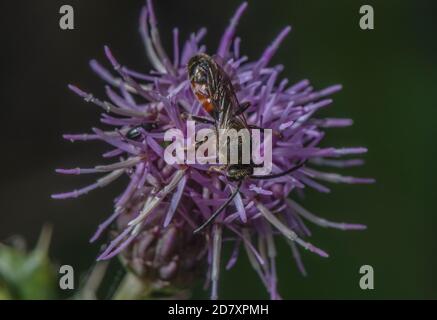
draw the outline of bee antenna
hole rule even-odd
[[[237,186],[237,187],[233,192],[229,198],[209,217],[207,221],[206,221],[200,226],[196,229],[194,230],[193,234],[197,234],[205,228],[212,222],[216,219],[219,214],[228,206],[238,193],[242,184],[242,181],[240,181]]]
[[[253,175],[249,178],[262,180],[262,179],[266,180],[267,179],[271,179],[281,177],[291,173],[301,168],[307,161],[307,159],[299,164],[283,172],[276,174],[267,175],[263,175],[259,176],[260,175]]]

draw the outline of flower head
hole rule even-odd
[[[234,249],[225,269],[230,269],[236,262],[241,249],[245,250],[253,267],[273,299],[279,298],[277,288],[275,240],[279,237],[286,238],[299,268],[305,274],[299,251],[300,247],[323,257],[328,257],[327,253],[306,240],[311,234],[304,222],[308,221],[320,226],[341,229],[365,229],[364,225],[329,222],[307,211],[293,198],[307,186],[324,193],[330,190],[319,181],[338,183],[372,183],[372,179],[348,177],[316,169],[321,166],[342,167],[359,165],[363,162],[358,159],[339,160],[342,156],[366,153],[366,149],[361,147],[343,148],[319,147],[327,128],[349,126],[353,122],[349,119],[317,118],[317,112],[333,103],[330,96],[341,89],[340,84],[316,91],[306,79],[290,86],[287,79],[279,79],[283,65],[270,65],[271,59],[291,29],[287,26],[262,53],[260,57],[252,61],[240,53],[240,38],[235,36],[237,24],[248,3],[243,3],[236,11],[222,37],[216,52],[207,49],[201,42],[207,31],[203,29],[191,34],[181,45],[177,28],[173,32],[173,53],[171,57],[163,49],[151,0],[141,12],[140,31],[148,57],[153,67],[150,72],[140,73],[120,64],[109,48],[104,49],[113,71],[92,60],[91,67],[107,84],[106,89],[108,100],[101,100],[73,85],[68,87],[87,102],[92,102],[103,109],[101,121],[114,129],[106,131],[95,128],[91,134],[67,134],[63,138],[73,141],[101,140],[112,147],[103,157],[114,159],[112,163],[84,169],[60,169],[56,171],[66,174],[104,174],[94,184],[72,192],[57,194],[52,197],[62,199],[80,196],[127,175],[130,180],[125,190],[115,199],[114,213],[100,225],[92,240],[96,239],[112,224],[116,222],[116,235],[97,259],[108,259],[121,253],[140,275],[153,274],[161,280],[170,279],[180,272],[192,272],[188,266],[205,263],[207,267],[207,277],[211,282],[211,298],[217,298],[219,276],[222,264],[221,250],[224,243],[231,243]],[[208,170],[208,165],[169,164],[164,161],[164,132],[175,127],[186,133],[185,115],[208,116],[192,92],[187,73],[187,63],[192,56],[206,52],[210,54],[230,78],[240,102],[247,101],[251,104],[245,113],[248,124],[271,129],[278,134],[274,136],[272,145],[273,173],[284,171],[300,163],[306,164],[288,175],[266,180],[245,179],[232,202],[202,234],[194,236],[192,232],[229,198],[235,187],[221,173]]]

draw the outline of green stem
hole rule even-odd
[[[105,276],[108,266],[108,261],[104,261],[96,263],[86,281],[84,286],[80,291],[79,298],[87,300],[97,300],[97,292]]]
[[[137,276],[130,272],[128,272],[123,279],[115,293],[112,299],[115,300],[134,300],[145,299],[149,298],[152,291],[151,287],[147,285],[144,280],[140,280]]]

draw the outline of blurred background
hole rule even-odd
[[[435,159],[437,148],[435,143],[437,108],[437,43],[435,39],[437,28],[437,2],[432,0],[404,1],[368,1],[281,0],[277,1],[249,1],[249,7],[238,28],[238,35],[242,37],[242,52],[255,59],[284,26],[290,24],[294,29],[272,61],[287,66],[282,75],[294,82],[307,77],[317,89],[336,83],[343,84],[344,90],[334,96],[334,105],[323,111],[325,116],[353,118],[354,127],[329,130],[324,145],[369,147],[364,167],[341,170],[343,174],[375,177],[378,183],[368,186],[333,185],[331,194],[320,194],[308,189],[303,204],[314,213],[331,220],[363,223],[369,226],[367,231],[346,232],[312,226],[313,242],[332,254],[327,260],[306,252],[302,254],[309,276],[299,275],[287,245],[280,243],[278,264],[279,289],[284,299],[316,298],[391,299],[437,298],[436,257],[437,237]],[[88,132],[91,127],[99,125],[99,109],[82,101],[67,90],[67,83],[74,83],[99,96],[103,96],[103,82],[92,73],[88,66],[89,59],[94,58],[104,61],[103,46],[108,43],[121,61],[136,70],[145,71],[150,68],[138,32],[138,18],[143,1],[88,0],[48,1],[17,0],[0,2],[1,70],[1,118],[0,241],[21,233],[33,247],[44,222],[51,222],[54,227],[51,255],[59,264],[71,264],[78,273],[92,266],[100,245],[87,243],[99,223],[111,213],[112,199],[123,187],[126,180],[78,199],[60,201],[49,198],[51,193],[71,190],[89,183],[94,177],[66,177],[54,174],[54,168],[84,166],[100,163],[100,154],[107,149],[103,143],[71,143],[61,140],[62,133]],[[175,1],[154,1],[163,43],[170,48],[172,27],[179,27],[182,39],[203,26],[208,28],[206,42],[209,52],[214,51],[225,27],[240,1]],[[223,272],[220,291],[221,298],[269,298],[243,254],[236,267],[229,272]],[[75,8],[75,30],[63,31],[58,27],[59,7],[68,3]],[[359,7],[364,4],[371,4],[375,11],[375,30],[362,31],[359,27]],[[359,286],[359,267],[366,264],[373,266],[375,273],[375,289],[363,291]],[[201,299],[209,296],[199,285],[193,296]]]

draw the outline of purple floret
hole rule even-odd
[[[206,52],[213,56],[232,79],[239,101],[252,103],[245,115],[249,124],[271,129],[277,133],[273,138],[273,173],[282,172],[302,162],[307,164],[289,175],[269,180],[245,180],[233,202],[206,231],[207,250],[197,258],[208,263],[207,277],[211,282],[211,298],[217,299],[219,277],[222,265],[221,248],[225,242],[231,242],[233,250],[225,269],[232,269],[242,251],[246,252],[251,264],[273,299],[281,298],[277,292],[276,253],[275,242],[278,236],[285,238],[290,246],[299,270],[306,275],[299,251],[299,246],[322,257],[328,257],[328,253],[305,240],[310,236],[305,220],[320,226],[346,230],[365,230],[365,225],[330,222],[309,212],[297,202],[294,191],[310,187],[322,192],[330,192],[323,182],[357,184],[374,183],[373,179],[344,176],[315,168],[322,167],[344,168],[363,164],[361,159],[337,159],[346,156],[366,153],[368,149],[360,147],[335,148],[318,146],[325,136],[325,128],[351,126],[352,119],[317,118],[318,111],[332,104],[331,96],[342,88],[340,84],[316,91],[307,79],[290,85],[287,79],[280,79],[283,65],[270,65],[270,61],[291,29],[287,25],[257,59],[252,61],[240,53],[240,38],[235,36],[238,23],[248,4],[243,2],[232,18],[220,41],[216,52],[207,49],[202,43],[206,28],[192,34],[181,44],[177,28],[173,33],[173,51],[171,59],[162,47],[152,2],[149,0],[141,12],[140,31],[148,57],[153,67],[149,72],[136,72],[119,63],[112,51],[105,46],[105,53],[113,70],[109,70],[93,59],[89,64],[95,73],[107,83],[106,89],[108,100],[101,100],[73,85],[69,85],[70,89],[85,100],[102,108],[101,123],[112,126],[113,130],[105,131],[95,128],[89,134],[68,134],[63,137],[71,141],[101,140],[111,147],[102,157],[115,159],[112,163],[91,168],[57,169],[61,174],[104,174],[93,184],[75,191],[52,195],[57,199],[73,198],[107,185],[122,176],[128,176],[130,180],[125,189],[114,201],[114,213],[99,226],[91,241],[94,241],[114,223],[121,228],[97,260],[109,259],[121,253],[134,243],[141,241],[142,231],[152,223],[162,229],[176,225],[193,230],[208,218],[232,193],[232,187],[222,175],[208,171],[208,165],[169,165],[163,159],[165,130],[176,128],[186,132],[184,114],[208,116],[191,91],[186,68],[188,60],[196,54]],[[125,136],[131,128],[149,123],[157,124],[157,128],[149,131],[142,130],[140,139],[130,139]]]

